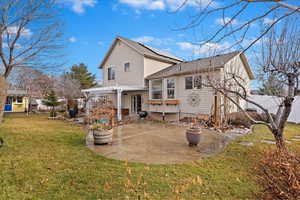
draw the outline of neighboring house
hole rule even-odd
[[[33,98],[32,101],[33,105],[34,103],[34,108],[32,108],[36,111],[43,112],[49,111],[53,108],[45,105],[44,106],[43,99],[39,98]],[[60,105],[55,107],[58,110],[63,110],[65,109],[65,105],[66,99],[64,98],[58,98],[58,102],[60,102]],[[83,101],[79,99],[78,101]]]
[[[87,89],[82,91],[87,95],[95,97],[90,102],[100,99],[110,99],[118,112],[118,120],[122,120],[122,114],[135,115],[141,111],[146,111],[153,117],[161,119],[176,120],[191,114],[204,115],[211,115],[214,109],[218,109],[220,113],[226,109],[221,107],[225,101],[209,87],[206,87],[204,83],[209,78],[223,80],[229,72],[237,74],[244,79],[246,89],[250,94],[250,81],[254,78],[247,60],[244,54],[240,52],[235,52],[203,59],[186,62],[179,58],[170,54],[139,43],[121,37],[117,37],[104,58],[100,66],[103,73],[103,87]],[[235,111],[237,108],[225,108],[230,112]],[[240,104],[244,107],[245,103],[241,101]]]
[[[8,113],[17,112],[26,112],[28,108],[28,101],[27,92],[24,90],[8,90],[7,93],[7,97],[6,102],[4,108],[4,112]]]

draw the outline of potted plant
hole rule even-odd
[[[93,124],[90,129],[93,133],[94,140],[94,144],[98,145],[111,143],[112,141],[112,127],[105,124]]]
[[[141,111],[138,113],[140,118],[143,119],[147,117],[148,113],[145,111]]]
[[[202,133],[202,129],[199,125],[198,127],[195,123],[192,123],[190,127],[186,130],[186,137],[189,144],[189,146],[197,146],[200,141],[201,131]]]

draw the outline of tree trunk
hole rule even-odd
[[[287,153],[289,152],[284,140],[283,135],[283,133],[278,133],[278,131],[275,132],[277,133],[273,133],[275,136],[276,144],[277,148],[280,152]]]
[[[7,88],[6,79],[2,76],[0,74],[0,124],[2,123],[3,119],[4,112],[4,108],[7,96]]]
[[[284,128],[289,116],[291,112],[292,106],[294,100],[295,90],[295,78],[293,75],[289,74],[288,77],[288,94],[284,99],[281,105],[279,106],[278,111],[276,115],[277,115],[275,122],[277,126],[276,125],[276,129],[272,130],[273,133],[276,140],[276,144],[279,150],[285,153],[288,153],[288,150],[285,143],[283,136]]]

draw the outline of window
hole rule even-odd
[[[200,76],[194,76],[194,87],[192,88],[201,89],[202,87],[202,77]]]
[[[16,98],[16,103],[21,104],[23,103],[23,98],[19,96]]]
[[[12,104],[13,100],[13,98],[9,96],[8,96],[6,100],[6,104]]]
[[[186,91],[188,89],[193,89],[193,77],[186,77],[185,80],[185,87]]]
[[[108,80],[115,80],[115,69],[111,67],[109,68],[108,69]]]
[[[167,79],[167,99],[175,99],[175,80],[173,79]]]
[[[124,64],[124,70],[125,72],[129,72],[130,70],[130,63],[128,62]]]
[[[185,80],[185,88],[186,90],[191,89],[201,89],[202,87],[202,77],[200,76],[189,76],[191,77],[186,77]]]
[[[152,99],[162,99],[162,81],[161,79],[159,80],[153,80],[152,83],[152,89],[151,87],[152,95]]]

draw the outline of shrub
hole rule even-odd
[[[4,145],[4,141],[0,136],[0,148]]]
[[[292,154],[289,154],[278,151],[267,151],[259,163],[257,167],[258,181],[261,185],[263,189],[262,193],[259,194],[259,198],[270,200],[276,199],[299,200],[300,198],[300,158]]]

